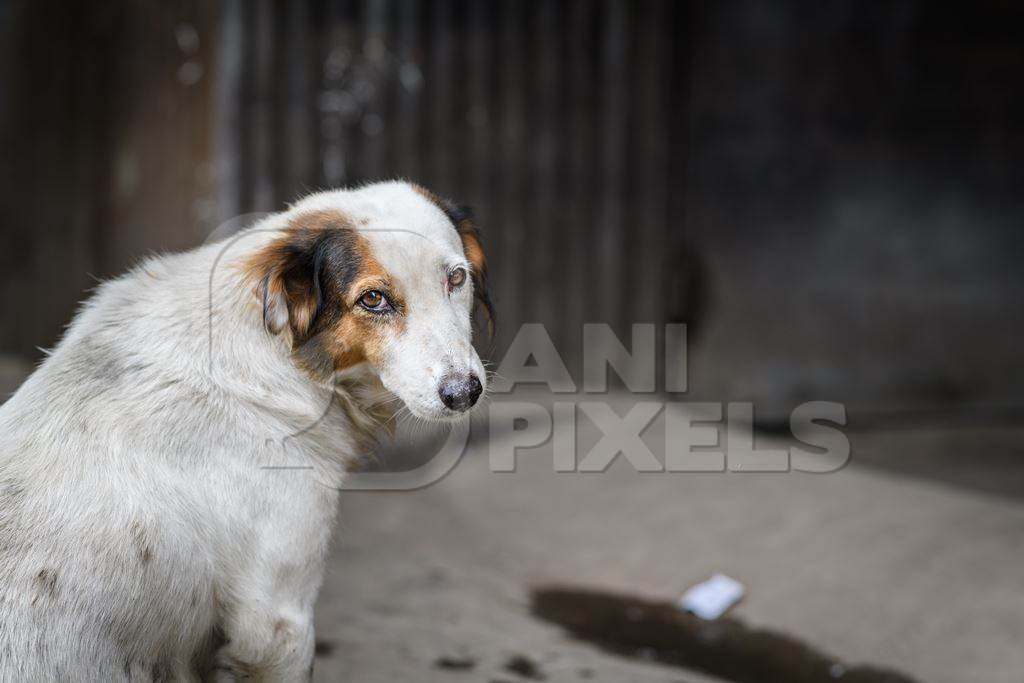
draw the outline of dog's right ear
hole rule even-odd
[[[260,303],[265,327],[273,335],[288,330],[295,347],[310,338],[317,321],[324,312],[326,271],[343,260],[343,255],[350,250],[348,230],[332,224],[319,226],[319,216],[302,218],[302,227],[291,229],[259,250],[245,262],[244,269],[250,281],[255,283],[255,293]]]
[[[279,334],[287,328],[296,342],[306,339],[322,305],[321,275],[325,256],[324,251],[315,244],[305,244],[290,235],[276,240],[262,249],[249,260],[246,267],[256,283],[255,291],[262,307],[263,321],[266,328],[271,334]]]

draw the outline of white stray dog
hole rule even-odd
[[[309,678],[314,652],[313,613],[338,495],[347,466],[371,444],[398,400],[420,419],[447,420],[462,417],[484,391],[485,371],[471,343],[474,300],[491,309],[484,289],[486,268],[475,227],[463,212],[415,185],[393,182],[312,195],[230,240],[181,254],[151,258],[126,275],[100,286],[47,359],[0,410],[0,681],[74,681],[247,679],[293,681]],[[300,463],[314,469],[280,468]]]

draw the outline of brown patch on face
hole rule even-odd
[[[464,255],[472,266],[471,271],[474,287],[474,296],[486,315],[489,335],[493,339],[495,328],[495,316],[493,306],[488,293],[488,268],[478,228],[468,207],[456,204],[418,185],[413,185],[414,190],[439,207],[453,224],[461,239]]]
[[[401,315],[404,305],[399,296],[388,273],[374,257],[370,244],[359,235],[352,247],[359,266],[352,281],[344,294],[345,300],[350,304],[351,310],[323,332],[323,342],[335,363],[334,369],[339,370],[367,360],[378,367],[383,362],[384,346],[388,337],[404,331],[404,319]],[[380,291],[390,302],[394,311],[381,314],[364,310],[356,303],[362,294],[369,291]]]
[[[285,229],[285,233],[241,264],[246,278],[256,283],[256,295],[262,303],[264,322],[271,333],[289,332],[296,361],[314,376],[320,377],[365,361],[375,364],[382,362],[384,344],[388,336],[400,333],[404,324],[402,316],[403,304],[388,274],[376,259],[368,241],[356,231],[352,222],[338,212],[314,212],[296,216]],[[395,309],[386,313],[374,313],[361,308],[357,303],[361,295],[370,289],[383,292]]]

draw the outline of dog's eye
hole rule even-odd
[[[379,290],[371,290],[364,293],[360,298],[358,302],[365,309],[375,312],[381,312],[389,310],[391,307],[386,297]]]
[[[449,290],[452,290],[461,286],[465,283],[467,276],[466,268],[458,267],[452,271],[448,276],[448,282]]]

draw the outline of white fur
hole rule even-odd
[[[458,235],[442,211],[402,182],[312,195],[236,238],[182,254],[152,258],[123,277],[102,285],[73,321],[64,339],[0,411],[0,681],[194,680],[235,675],[285,681],[306,679],[311,668],[314,644],[312,613],[346,462],[360,455],[355,426],[376,377],[419,417],[450,418],[437,396],[437,379],[448,371],[485,373],[470,343],[471,286],[449,296],[444,289],[445,268],[465,261]],[[317,384],[292,360],[287,339],[268,334],[252,289],[233,264],[271,239],[296,212],[334,208],[366,223],[359,228],[386,269],[397,279],[409,303],[405,333],[390,340],[384,367],[351,369],[336,382]]]

